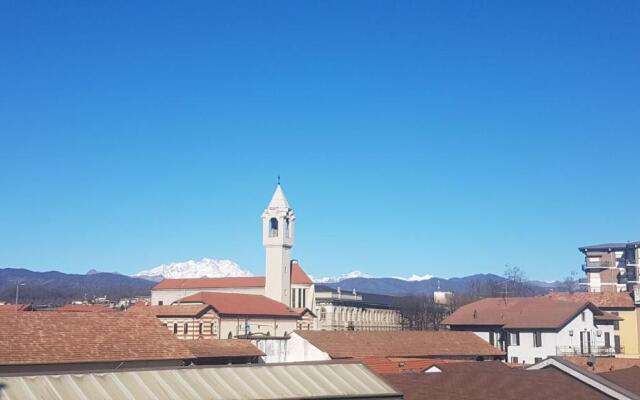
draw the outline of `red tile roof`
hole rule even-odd
[[[531,371],[517,368],[510,368],[499,362],[472,362],[470,363],[459,363],[445,364],[441,372],[421,373],[387,374],[383,376],[395,389],[403,393],[405,400],[474,400],[479,399],[524,400],[601,400],[609,398],[600,392],[562,372],[551,368],[542,370]]]
[[[201,358],[226,357],[254,357],[262,356],[266,355],[248,340],[234,339],[221,340],[215,339],[198,339],[196,340],[184,340],[183,343],[196,357]]]
[[[0,307],[0,312],[7,312],[26,311],[30,311],[31,309],[31,305],[23,304],[18,304],[16,307],[16,304],[1,304]]]
[[[291,284],[313,284],[313,282],[301,267],[297,261],[293,261],[291,269]]]
[[[347,359],[350,361],[354,361],[359,362],[365,365],[370,369],[377,374],[415,373],[419,373],[435,365],[439,366],[450,363],[467,363],[468,360],[427,359],[419,358],[401,358],[379,357],[364,357],[360,358]]]
[[[456,357],[474,358],[480,356],[497,357],[505,354],[492,346],[475,334],[471,332],[439,331],[384,331],[377,332],[357,331],[306,331],[300,330],[295,332],[319,349],[329,354],[331,358],[393,357],[451,358]]]
[[[299,313],[281,303],[261,295],[257,295],[230,293],[206,292],[201,292],[181,299],[179,303],[199,303],[211,305],[218,314],[227,316],[231,315],[273,317],[299,318]]]
[[[505,328],[520,329],[530,328],[557,329],[562,327],[587,307],[591,308],[594,313],[598,315],[603,314],[600,310],[589,302],[576,302],[552,299],[544,297],[515,297],[511,298],[486,298],[461,307],[443,321],[444,325],[478,325],[501,326]]]
[[[157,317],[190,317],[197,318],[204,314],[213,307],[207,304],[187,305],[146,305],[138,303],[126,310],[128,313],[153,315]]]
[[[583,368],[596,373],[607,372],[630,368],[631,367],[636,366],[640,367],[640,359],[634,358],[624,358],[602,357],[598,357],[595,364],[591,365],[588,364],[590,361],[588,357],[565,357],[565,359]]]
[[[626,308],[631,309],[635,308],[634,300],[629,292],[575,292],[571,293],[567,292],[555,292],[544,296],[545,297],[560,300],[566,300],[578,302],[590,302],[599,308],[604,309],[622,309]]]
[[[66,304],[55,309],[55,311],[60,312],[114,312],[119,310],[99,304]]]
[[[197,289],[220,288],[234,288],[261,287],[265,286],[265,276],[257,276],[255,277],[236,277],[214,278],[205,278],[171,279],[165,279],[158,283],[152,290],[165,289]],[[293,262],[291,272],[291,284],[313,284],[313,282],[308,276],[297,262]]]
[[[26,312],[24,313],[0,313],[0,365],[82,363],[132,361],[171,360],[182,360],[194,358],[193,354],[153,316],[139,315],[132,315],[125,313],[81,313],[49,312]]]
[[[612,382],[636,394],[640,394],[640,367],[635,366],[624,369],[621,369],[609,372],[604,372],[599,374],[599,375]]]

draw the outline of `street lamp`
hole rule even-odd
[[[25,283],[18,283],[20,284],[16,284],[16,299],[15,301],[16,311],[18,311],[19,292],[19,288],[20,286],[24,286],[27,284]]]

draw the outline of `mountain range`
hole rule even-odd
[[[206,277],[231,277],[254,276],[251,272],[244,270],[236,263],[230,260],[220,260],[204,258],[198,261],[194,260],[164,264],[148,270],[144,270],[135,274],[131,275],[132,277],[148,279],[154,281],[159,281],[163,279],[195,278]]]
[[[161,265],[129,276],[113,273],[100,272],[92,269],[85,274],[68,274],[56,271],[40,272],[14,268],[0,268],[0,301],[15,302],[16,284],[25,283],[20,288],[21,299],[25,302],[43,304],[60,304],[82,299],[105,296],[113,300],[125,297],[149,295],[151,289],[157,281],[166,278],[222,277],[237,276],[254,276],[251,272],[244,270],[234,261],[205,258],[197,261],[192,260]],[[502,285],[505,278],[492,274],[480,274],[448,279],[434,277],[430,275],[414,275],[407,278],[401,277],[375,277],[359,271],[354,271],[349,273],[330,277],[311,277],[318,284],[347,291],[355,290],[359,292],[390,295],[429,295],[438,289],[458,293],[469,292],[473,286]],[[561,289],[559,282],[534,282],[529,282],[535,294]]]
[[[131,277],[115,273],[106,273],[93,270],[86,274],[68,274],[56,271],[39,272],[16,268],[0,268],[0,301],[15,303],[16,285],[20,285],[19,293],[20,297],[19,302],[38,304],[64,304],[73,301],[105,296],[113,300],[128,297],[149,295],[151,288],[156,284],[150,280]]]

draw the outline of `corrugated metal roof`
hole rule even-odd
[[[80,399],[133,399],[137,400],[176,399],[196,400],[205,399],[292,399],[321,398],[329,399],[372,398],[402,398],[399,393],[361,364],[289,364],[285,365],[261,365],[126,371],[73,374],[0,377],[0,400],[31,399],[71,400]]]

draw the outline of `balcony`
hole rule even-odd
[[[583,349],[579,346],[560,346],[556,347],[556,356],[588,356],[592,355],[597,356],[607,356],[611,357],[617,354],[624,354],[624,348],[625,347],[621,346],[617,348],[609,346],[599,346],[593,345]]]
[[[582,265],[582,270],[584,271],[595,270],[606,269],[611,267],[611,263],[608,261],[601,262],[599,261],[588,261],[587,263]]]

